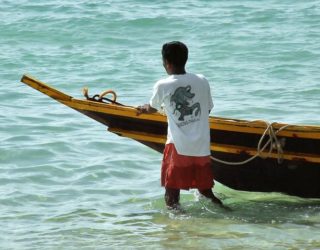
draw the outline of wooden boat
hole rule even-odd
[[[212,166],[215,176],[215,180],[233,189],[239,190],[265,192],[280,192],[291,195],[309,198],[320,198],[320,126],[305,126],[275,123],[269,124],[263,121],[250,121],[230,119],[215,117],[210,117]],[[109,131],[118,135],[133,139],[161,153],[163,151],[166,139],[167,125],[166,116],[159,113],[138,115],[135,107],[127,106],[116,102],[116,94],[112,91],[108,91],[99,96],[89,97],[87,91],[84,92],[86,99],[76,99],[51,87],[45,83],[25,74],[20,81],[26,84],[61,103],[107,126]],[[104,94],[112,94],[112,99],[106,98]]]

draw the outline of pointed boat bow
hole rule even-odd
[[[50,97],[60,102],[69,101],[74,97],[72,97],[64,93],[59,91],[52,87],[29,75],[25,74],[21,79],[21,83],[22,82]]]

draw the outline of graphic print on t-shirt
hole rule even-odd
[[[175,108],[173,113],[177,116],[179,116],[178,120],[183,122],[179,124],[179,126],[183,126],[198,120],[193,117],[193,116],[186,120],[185,117],[186,116],[194,115],[196,117],[200,115],[201,111],[200,103],[196,103],[192,104],[193,103],[193,99],[195,96],[195,94],[191,92],[191,86],[189,85],[185,87],[179,87],[175,90],[173,95],[171,96],[170,101],[171,105],[175,105]]]

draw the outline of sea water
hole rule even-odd
[[[166,76],[161,59],[161,45],[166,42],[179,39],[188,45],[190,52],[187,71],[204,74],[210,82],[215,106],[211,115],[250,120],[260,119],[287,123],[319,125],[320,91],[320,0],[272,0],[219,1],[199,0],[182,1],[110,0],[74,1],[54,0],[0,0],[0,221],[0,249],[320,249],[320,201],[316,199],[304,199],[277,193],[254,193],[234,191],[216,182],[214,191],[232,211],[226,211],[212,205],[192,191],[182,191],[181,202],[184,212],[176,213],[166,210],[163,198],[163,188],[159,185],[161,154],[134,141],[107,132],[104,126],[62,105],[21,83],[20,78],[24,73],[28,73],[64,92],[78,98],[82,98],[81,88],[88,87],[91,95],[112,88],[118,95],[118,101],[130,105],[138,105],[148,102],[155,81]]]

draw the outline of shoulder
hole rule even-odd
[[[202,74],[198,74],[188,73],[188,77],[190,80],[191,81],[197,83],[195,84],[200,84],[209,85],[209,83],[206,77]]]
[[[173,82],[174,82],[174,80],[172,76],[168,76],[170,77],[163,78],[159,80],[155,83],[154,88],[157,88],[165,86]]]
[[[198,78],[202,80],[207,82],[208,81],[206,77],[202,74],[195,74]]]
[[[169,76],[168,76],[164,78],[162,78],[155,83],[161,84],[164,84],[169,83],[173,81],[174,81],[174,77],[171,75]]]
[[[192,79],[203,80],[207,81],[206,77],[202,74],[188,73],[187,73],[186,77],[187,75],[187,77]]]

